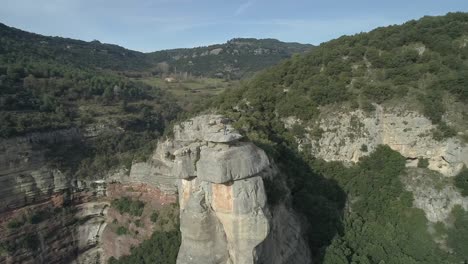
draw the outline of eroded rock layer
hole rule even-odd
[[[163,164],[157,159],[150,159],[146,162],[134,163],[130,170],[120,168],[108,175],[98,176],[94,179],[78,179],[73,174],[54,165],[53,158],[57,156],[56,150],[75,151],[72,146],[89,141],[100,132],[96,129],[90,132],[77,129],[65,129],[39,133],[34,133],[19,137],[0,140],[0,263],[74,263],[79,264],[106,263],[109,257],[119,257],[130,253],[130,246],[136,246],[149,237],[155,229],[156,224],[149,220],[151,213],[162,208],[177,208],[176,182],[167,165]],[[113,199],[128,197],[146,203],[141,217],[131,217],[120,213],[110,206]],[[118,236],[115,231],[119,225],[125,225],[133,233]],[[138,219],[139,227],[134,224]]]

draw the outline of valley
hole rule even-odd
[[[236,38],[225,43],[190,49],[178,49],[144,53],[97,41],[85,41],[43,36],[0,24],[0,263],[105,263],[116,264],[139,263],[183,264],[312,263],[332,264],[361,263],[465,263],[468,259],[468,64],[468,13],[457,12],[439,16],[431,16],[328,41],[317,46],[266,39]]]

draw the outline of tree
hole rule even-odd
[[[462,195],[464,196],[468,196],[468,169],[466,168],[464,168],[455,178],[455,186],[460,190]]]

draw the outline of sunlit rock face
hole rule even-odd
[[[297,139],[301,150],[308,151],[314,156],[329,161],[340,161],[346,164],[358,162],[361,157],[369,155],[380,145],[387,145],[407,158],[407,172],[401,178],[406,190],[412,192],[414,198],[413,205],[423,210],[428,220],[433,223],[442,222],[448,223],[452,209],[458,205],[468,211],[468,198],[462,196],[450,178],[458,174],[464,166],[468,166],[468,145],[458,137],[454,137],[438,140],[434,139],[433,132],[437,127],[423,114],[400,107],[385,107],[375,104],[376,110],[370,113],[359,110],[349,112],[336,109],[325,111],[321,114],[315,129],[320,129],[319,135],[311,133],[312,128],[305,127],[307,132],[303,138]],[[298,118],[290,117],[282,119],[286,127],[291,129],[293,125],[303,123]],[[427,168],[418,168],[418,159],[425,159],[428,163]],[[468,131],[460,131],[459,134],[466,135]]]
[[[330,161],[357,162],[360,157],[368,155],[380,144],[387,145],[404,156],[410,161],[415,161],[419,158],[427,159],[429,163],[429,169],[437,171],[446,176],[455,176],[463,167],[468,165],[468,146],[455,137],[438,141],[433,138],[433,130],[437,128],[430,120],[420,113],[397,108],[387,109],[377,105],[375,111],[371,113],[366,113],[360,110],[349,112],[335,112],[323,114],[318,122],[321,132],[319,137],[307,136],[301,144],[310,143],[312,155]],[[291,126],[299,121],[293,118],[284,119],[286,126]],[[416,166],[418,162],[409,162],[407,166]]]
[[[178,189],[180,208],[182,242],[177,260],[178,264],[192,263],[215,264],[278,263],[310,263],[310,254],[302,236],[299,222],[292,211],[282,204],[272,207],[268,206],[264,182],[265,178],[279,177],[277,169],[270,162],[265,152],[250,142],[242,140],[242,136],[231,126],[229,120],[217,115],[204,115],[193,118],[174,127],[174,139],[159,144],[156,156],[160,159],[159,163],[169,165],[172,176],[179,179]]]

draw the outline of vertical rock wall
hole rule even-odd
[[[182,123],[174,127],[174,139],[163,144],[172,148],[159,149],[160,163],[167,164],[172,160],[171,174],[179,179],[178,191],[179,195],[182,241],[177,261],[178,264],[199,263],[207,264],[290,263],[310,263],[310,254],[302,236],[299,222],[291,211],[283,204],[270,209],[263,182],[264,178],[280,177],[272,163],[271,165],[266,153],[251,142],[243,141],[241,136],[233,129],[227,120],[217,115],[203,115]]]

